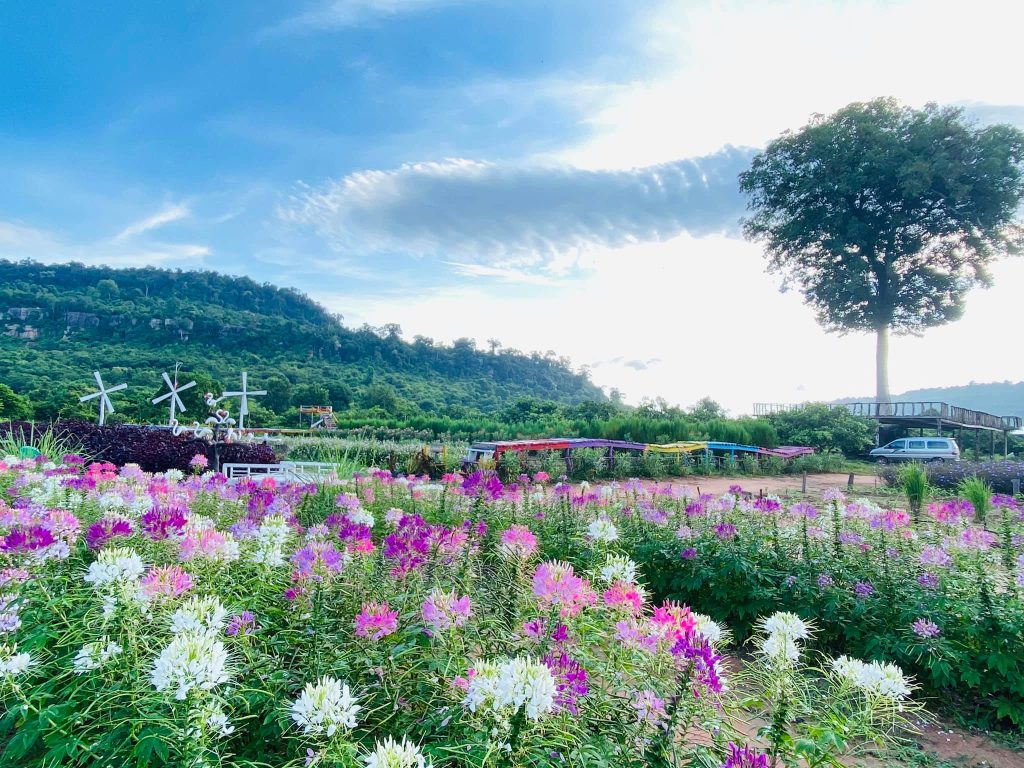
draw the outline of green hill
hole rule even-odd
[[[250,387],[269,390],[251,410],[253,423],[297,425],[299,405],[333,405],[335,410],[394,416],[434,414],[457,418],[495,412],[527,397],[566,404],[607,399],[584,373],[574,371],[565,358],[507,349],[478,350],[469,338],[445,346],[418,335],[411,344],[402,340],[398,326],[347,328],[340,319],[298,291],[211,272],[94,267],[78,264],[48,265],[0,260],[0,381],[31,400],[34,418],[80,415],[93,410],[79,405],[76,398],[92,389],[92,370],[101,370],[108,385],[127,382],[129,389],[114,396],[118,414],[132,420],[160,419],[165,410],[148,404],[161,390],[160,373],[181,362],[181,381],[196,379],[200,384],[186,394],[187,420],[206,414],[202,392],[237,388],[241,370],[249,371]]]
[[[917,389],[893,396],[893,400],[904,401],[935,401],[981,411],[1000,416],[1015,416],[1024,417],[1024,382],[1006,382],[980,383],[972,382],[966,385],[939,388]],[[870,401],[875,398],[869,396],[862,398],[845,398],[836,402]]]

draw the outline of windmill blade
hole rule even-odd
[[[102,392],[96,392],[80,397],[79,400],[81,402],[85,402],[92,399],[96,398],[105,393]]]
[[[170,392],[165,394],[151,400],[151,403],[155,405],[171,397],[176,393]]]
[[[115,411],[111,401],[107,395],[107,392],[102,392],[102,402],[104,406],[107,413],[114,413]]]
[[[123,390],[128,388],[128,383],[123,383],[118,385],[117,385],[106,390],[109,393]]]
[[[100,390],[103,391],[104,387],[101,377],[100,373],[98,371],[94,371],[94,377]]]
[[[193,381],[188,383],[177,388],[177,392],[181,392],[196,386],[197,382]]]
[[[179,396],[177,391],[170,393],[173,398],[176,404],[176,410],[183,412],[187,410]]]

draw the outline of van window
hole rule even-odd
[[[927,440],[927,446],[929,450],[950,450],[950,445],[946,441],[942,440]]]
[[[924,450],[926,447],[926,441],[922,440],[909,440],[909,450]]]
[[[886,446],[885,447],[889,449],[897,450],[901,450],[906,448],[906,440],[902,439],[893,441]]]

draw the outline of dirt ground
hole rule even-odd
[[[730,486],[739,485],[746,491],[754,493],[777,494],[801,491],[803,481],[801,476],[786,475],[761,477],[747,476],[721,477],[717,476],[695,477],[656,482],[652,480],[649,485],[684,487],[698,489],[701,493],[722,494],[727,492]],[[807,476],[807,493],[818,497],[826,489],[837,487],[848,493],[849,473],[824,473],[822,474],[811,474]],[[873,475],[854,475],[853,493],[869,494],[884,487],[880,479]]]

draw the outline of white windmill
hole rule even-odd
[[[126,389],[128,385],[124,383],[108,388],[104,384],[99,372],[95,371],[94,376],[98,386],[98,391],[88,395],[83,396],[79,398],[80,402],[85,402],[99,397],[100,406],[99,411],[99,425],[104,425],[107,414],[116,412],[109,397],[110,393]]]
[[[165,394],[156,398],[151,401],[154,405],[169,399],[169,426],[173,427],[177,426],[176,411],[185,412],[186,408],[178,394],[197,385],[195,381],[179,386],[177,373],[178,367],[176,364],[174,378],[173,382],[167,372],[162,373],[162,377],[169,391]]]
[[[242,386],[240,391],[224,392],[219,400],[228,397],[240,397],[238,425],[239,430],[244,429],[244,417],[249,413],[248,404],[248,397],[253,396],[263,396],[267,394],[267,390],[247,390],[247,372],[243,371],[241,375]]]

